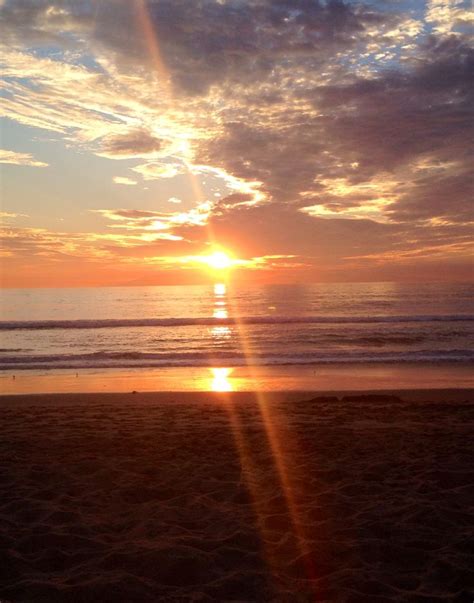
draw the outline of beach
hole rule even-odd
[[[68,0],[0,0],[0,19],[4,25],[0,167],[0,603],[474,603],[474,319],[472,126],[474,49],[468,0]]]
[[[380,392],[227,392],[109,393],[1,396],[1,453],[0,510],[1,522],[0,597],[2,601],[307,601],[400,602],[471,601],[474,587],[472,430],[474,422],[474,396],[471,389],[429,390]]]

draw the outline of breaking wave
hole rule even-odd
[[[135,352],[131,351],[121,352],[100,351],[86,354],[28,355],[4,357],[0,359],[0,370],[57,369],[120,368],[182,367],[225,366],[245,366],[247,362],[244,354],[220,351],[212,354],[199,352],[153,353]],[[451,350],[435,351],[430,350],[395,352],[362,352],[346,351],[339,353],[275,354],[252,355],[252,363],[260,366],[283,365],[306,365],[351,363],[420,362],[464,362],[474,359],[474,352],[467,349],[455,349]]]
[[[195,325],[199,326],[234,325],[243,324],[247,325],[300,324],[350,324],[409,323],[474,321],[474,315],[409,315],[388,316],[256,316],[242,317],[238,319],[228,318],[203,317],[124,319],[99,319],[20,321],[0,321],[0,331],[23,330],[81,329],[96,329],[142,327],[175,327]]]

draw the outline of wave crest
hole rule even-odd
[[[170,318],[118,319],[90,319],[68,320],[16,321],[0,321],[0,331],[23,330],[82,329],[126,328],[135,327],[158,327],[201,326],[212,326],[221,325],[228,326],[241,324],[250,325],[283,324],[356,324],[399,323],[444,322],[474,321],[474,315],[399,315],[397,316],[262,316],[254,316],[235,318],[194,317]]]

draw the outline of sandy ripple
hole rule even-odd
[[[0,596],[9,601],[284,601],[404,602],[471,601],[474,584],[474,469],[471,446],[474,404],[406,403],[392,399],[315,400],[288,404],[276,401],[269,404],[270,433],[256,401],[233,403],[231,398],[190,403],[176,398],[172,404],[129,397],[128,403],[118,405],[110,398],[86,405],[6,405],[1,411],[0,480]]]

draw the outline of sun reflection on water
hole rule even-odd
[[[214,339],[230,339],[232,334],[230,327],[226,326],[216,326],[211,329],[211,332]]]
[[[214,284],[214,293],[216,297],[219,296],[223,296],[226,294],[227,290],[226,285],[223,283],[218,283]]]
[[[226,284],[222,283],[214,283],[214,297],[213,318],[218,319],[227,319],[229,315],[227,307],[227,289]],[[218,336],[223,334],[223,332],[215,331],[213,328],[212,332],[214,336]]]
[[[219,367],[217,368],[210,368],[213,377],[211,385],[212,391],[217,392],[229,392],[233,391],[232,383],[228,380],[233,370],[229,368]]]

